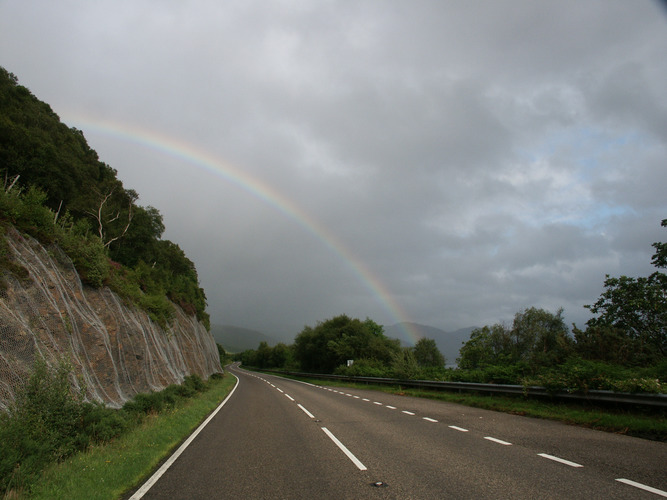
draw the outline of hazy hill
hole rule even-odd
[[[223,346],[226,351],[234,353],[243,351],[249,349],[257,349],[260,342],[265,341],[271,346],[276,344],[280,341],[259,331],[230,325],[211,325],[211,332],[216,342]]]
[[[463,342],[469,340],[470,334],[476,327],[469,327],[460,329],[452,332],[448,332],[441,329],[425,325],[421,325],[416,323],[399,323],[389,326],[385,326],[385,335],[389,337],[399,339],[404,346],[414,346],[415,340],[408,335],[407,331],[414,330],[419,338],[430,338],[434,340],[442,354],[445,356],[447,365],[455,364],[461,347]]]

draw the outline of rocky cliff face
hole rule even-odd
[[[215,340],[203,325],[177,307],[176,319],[165,329],[149,319],[146,313],[126,304],[107,288],[95,289],[82,284],[69,258],[55,246],[47,249],[38,242],[11,230],[6,237],[12,260],[29,272],[26,277],[4,276],[5,286],[0,287],[0,409],[5,408],[14,398],[16,391],[28,378],[35,360],[40,357],[53,365],[64,359],[74,367],[72,381],[77,388],[83,388],[89,400],[102,402],[113,407],[118,407],[138,393],[160,390],[173,383],[179,383],[191,373],[206,379],[213,373],[222,372]]]

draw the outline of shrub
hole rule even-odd
[[[0,416],[0,489],[6,490],[10,487],[17,486],[34,475],[49,462],[61,459],[87,447],[90,438],[83,432],[82,419],[85,410],[82,395],[72,392],[70,381],[71,366],[65,361],[60,362],[58,366],[51,368],[42,360],[38,360],[35,364],[34,370],[23,390],[18,394],[15,404],[10,407],[9,412]]]
[[[334,373],[336,374],[350,376],[375,377],[388,377],[392,375],[384,363],[373,359],[358,359],[350,366],[342,365],[337,368]]]

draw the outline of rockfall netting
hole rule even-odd
[[[113,407],[120,407],[137,393],[162,390],[170,384],[182,382],[187,375],[196,374],[206,380],[211,374],[222,372],[216,342],[203,325],[176,306],[176,318],[165,330],[150,319],[145,312],[126,304],[107,288],[97,289],[83,286],[70,259],[57,246],[47,249],[33,239],[10,230],[6,238],[12,260],[29,272],[27,277],[18,278],[8,272],[3,275],[4,285],[0,287],[0,410],[5,410],[15,398],[16,392],[27,380],[38,356],[54,367],[64,359],[73,366],[72,384],[76,390],[83,390],[88,400],[102,402]]]

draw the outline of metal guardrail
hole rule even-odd
[[[395,385],[403,387],[420,388],[461,392],[477,392],[493,394],[514,395],[522,395],[528,397],[539,397],[580,402],[601,402],[632,406],[637,405],[658,408],[667,408],[667,394],[631,393],[624,393],[602,390],[591,390],[586,393],[553,392],[539,386],[505,385],[499,384],[421,380],[411,380],[371,377],[358,377],[350,376],[278,371],[265,369],[261,371],[298,377],[313,378],[324,380],[339,380],[347,382],[386,385]]]

